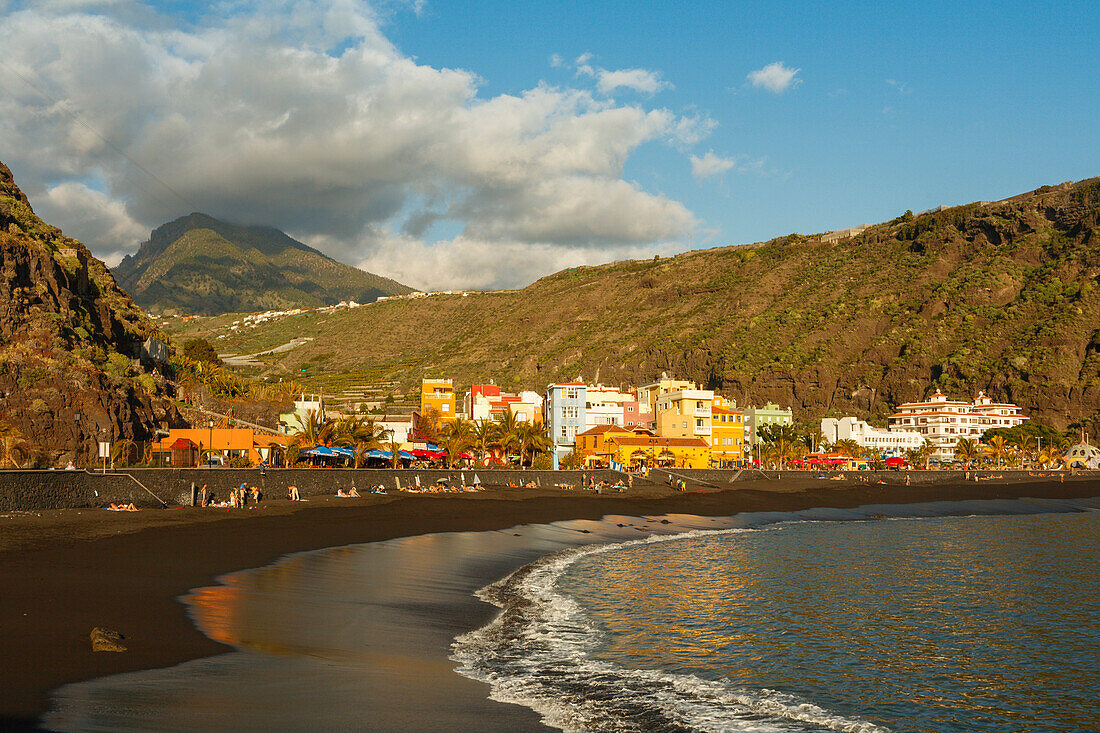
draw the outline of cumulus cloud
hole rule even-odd
[[[795,77],[800,69],[787,67],[781,62],[774,62],[762,68],[751,72],[747,75],[747,79],[753,87],[762,88],[776,94],[782,93],[790,88],[799,84],[801,80]]]
[[[346,0],[280,1],[270,3],[239,2],[210,6],[222,14],[183,29],[162,17],[134,13],[132,4],[117,13],[39,6],[8,12],[0,29],[6,63],[34,84],[5,81],[0,100],[0,134],[6,159],[47,217],[106,257],[132,251],[151,228],[195,209],[238,223],[270,223],[342,260],[377,264],[375,271],[392,276],[424,263],[413,279],[422,287],[449,277],[424,259],[378,256],[399,244],[427,253],[461,252],[472,262],[483,262],[482,285],[498,282],[502,268],[537,276],[533,262],[549,268],[572,257],[599,260],[676,241],[698,223],[682,204],[621,179],[624,164],[639,146],[656,141],[693,144],[707,135],[714,121],[637,104],[621,104],[587,90],[541,84],[517,94],[479,96],[480,79],[465,70],[426,66],[400,52],[382,34],[370,8]],[[608,79],[608,89],[658,90],[666,83],[651,73],[627,69]],[[438,223],[460,234],[436,243],[421,240]],[[470,273],[463,286],[477,286],[477,277]]]
[[[619,89],[628,89],[641,93],[651,95],[664,90],[673,88],[672,84],[661,79],[658,72],[638,68],[614,70],[608,70],[590,65],[593,57],[591,53],[584,53],[576,59],[577,75],[591,76],[596,79],[596,87],[602,94],[610,95]]]
[[[718,176],[737,166],[737,159],[716,155],[713,151],[709,151],[702,156],[690,155],[692,174],[697,180]]]
[[[681,242],[666,242],[649,245],[625,245],[613,247],[558,246],[499,240],[488,241],[462,236],[429,244],[416,238],[388,233],[376,233],[370,255],[358,262],[358,266],[372,272],[386,271],[401,282],[422,289],[444,289],[515,288],[522,287],[544,275],[577,265],[595,265],[622,259],[650,258],[655,254],[672,255],[684,249]]]
[[[79,230],[88,241],[113,243],[126,242],[139,242],[148,235],[149,229],[133,219],[122,202],[112,199],[102,192],[95,190],[80,182],[65,182],[47,189],[42,196],[35,199],[36,213],[47,221],[66,221],[71,229]],[[116,265],[127,252],[128,248],[101,249],[96,253],[111,266]]]

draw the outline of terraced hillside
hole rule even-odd
[[[336,261],[273,228],[230,225],[198,212],[158,227],[135,255],[126,257],[113,271],[138,304],[153,312],[175,312],[210,315],[245,310],[256,311],[318,306],[348,300],[370,302],[381,296],[409,293],[412,289],[394,281]]]
[[[212,338],[220,351],[253,352],[307,335],[314,341],[268,359],[264,372],[337,385],[392,378],[408,385],[426,374],[453,376],[461,386],[492,377],[509,388],[542,388],[551,381],[583,375],[589,381],[640,383],[666,371],[718,388],[743,401],[773,400],[810,416],[840,412],[882,417],[897,403],[923,397],[931,384],[961,397],[981,391],[1021,404],[1033,415],[1058,427],[1100,419],[1100,178],[1038,190],[1000,202],[967,205],[878,224],[849,240],[825,243],[820,236],[792,235],[763,244],[698,251],[670,258],[571,269],[549,276],[522,290],[389,301],[350,311],[309,314],[252,329],[226,332],[224,319],[205,320],[189,329]]]

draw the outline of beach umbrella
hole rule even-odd
[[[399,458],[407,460],[411,460],[415,458],[413,454],[403,450],[399,451]]]
[[[392,459],[392,453],[383,451],[378,449],[373,449],[367,453],[367,458],[373,458]]]
[[[327,446],[319,445],[305,452],[305,455],[313,457],[334,457],[338,455],[333,449]]]
[[[888,458],[884,461],[886,466],[892,468],[900,467],[904,464],[906,459],[901,456],[896,456],[894,457]]]

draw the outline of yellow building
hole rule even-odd
[[[696,389],[696,383],[689,381],[672,379],[663,374],[661,378],[649,384],[641,386],[637,390],[638,403],[647,404],[651,415],[656,415],[656,404],[660,395],[683,390],[691,390]]]
[[[441,423],[446,423],[456,419],[456,405],[453,380],[449,379],[423,379],[420,400],[420,415],[428,415],[430,410],[434,410],[438,413]]]
[[[703,438],[709,446],[712,431],[711,411],[714,394],[712,390],[701,390],[692,388],[678,390],[662,394],[657,397],[655,413],[656,417],[657,435],[666,438]]]
[[[613,461],[629,466],[692,468],[709,468],[711,459],[710,447],[704,439],[695,437],[681,438],[669,438],[657,436],[647,429],[638,427],[632,429],[611,425],[601,425],[577,435],[575,453],[588,465],[597,464],[607,466]]]
[[[720,395],[715,395],[712,404],[712,415],[711,419],[712,433],[710,442],[711,446],[712,461],[719,467],[741,467],[745,458],[744,435],[744,413],[736,408],[736,402],[726,399]]]

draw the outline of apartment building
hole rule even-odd
[[[544,405],[544,418],[553,447],[551,452],[552,466],[557,471],[561,458],[573,451],[577,435],[585,430],[586,418],[586,384],[580,380],[573,382],[548,385]]]
[[[656,402],[656,431],[659,436],[667,438],[702,438],[709,446],[712,435],[712,405],[714,398],[714,391],[695,389],[694,385],[689,389],[682,389],[658,395]]]
[[[745,431],[745,439],[747,459],[751,461],[755,456],[755,450],[760,441],[759,430],[765,425],[773,424],[788,425],[793,424],[793,412],[790,407],[781,408],[776,404],[769,401],[762,407],[751,406],[744,409]]]
[[[985,431],[993,428],[1018,426],[1028,419],[1017,405],[1009,403],[996,403],[982,392],[971,402],[950,400],[938,389],[924,402],[903,404],[898,406],[895,413],[889,416],[888,421],[891,430],[898,429],[912,430],[920,434],[933,449],[932,458],[942,462],[953,461],[955,445],[960,438],[979,440]]]
[[[713,464],[720,467],[740,467],[744,465],[745,457],[745,435],[744,412],[737,409],[736,401],[727,399],[716,393],[712,403],[711,416],[712,434],[709,442],[711,446],[711,456]]]
[[[420,415],[425,415],[434,409],[438,414],[442,424],[455,420],[457,416],[453,379],[423,379],[420,398]]]
[[[587,429],[601,425],[614,425],[628,427],[639,425],[646,426],[652,421],[652,415],[647,402],[640,402],[636,393],[598,384],[586,386],[585,427]]]
[[[541,424],[543,420],[543,398],[535,392],[527,391],[516,394],[503,392],[497,384],[474,384],[464,396],[462,414],[468,419],[474,421],[483,420],[500,421],[505,414],[511,413],[518,422],[527,422]]]
[[[883,458],[904,455],[906,451],[920,448],[925,442],[924,436],[915,430],[897,428],[891,429],[876,428],[868,423],[855,417],[845,417],[843,418],[823,418],[821,422],[821,431],[829,443],[835,443],[840,440],[853,440],[862,448],[874,451],[876,455]]]

